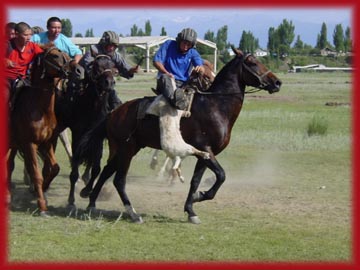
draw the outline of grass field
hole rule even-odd
[[[36,211],[36,202],[22,181],[22,161],[17,159],[13,180],[17,185],[10,210],[8,257],[10,262],[67,261],[215,261],[257,262],[265,261],[350,262],[352,257],[351,220],[351,93],[352,89],[351,74],[343,73],[301,73],[295,74],[277,74],[283,81],[281,92],[272,95],[262,92],[246,96],[244,106],[233,130],[230,146],[217,157],[227,173],[227,179],[214,200],[201,203],[194,206],[203,223],[197,226],[187,223],[187,216],[182,212],[195,162],[193,157],[185,158],[182,169],[186,178],[185,184],[178,182],[171,186],[148,166],[152,152],[149,148],[143,149],[134,159],[130,169],[127,190],[134,207],[143,217],[145,223],[141,225],[132,224],[127,217],[111,182],[107,184],[97,205],[101,212],[91,216],[84,212],[88,202],[78,196],[82,183],[77,184],[77,201],[78,211],[70,213],[66,208],[69,185],[69,164],[62,147],[58,148],[57,157],[61,167],[60,175],[55,179],[48,193],[49,206],[52,216],[48,219],[39,218]],[[155,74],[140,74],[131,80],[122,79],[117,82],[119,95],[123,101],[152,94],[150,88],[155,86]],[[314,116],[325,121],[328,131],[323,135],[308,136],[307,129]],[[201,190],[208,189],[207,181],[202,181]],[[213,176],[207,172],[205,178]]]

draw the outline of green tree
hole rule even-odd
[[[344,32],[341,24],[337,24],[335,27],[333,35],[333,43],[337,52],[344,52],[345,48],[344,41],[345,40],[344,36]]]
[[[94,37],[93,30],[93,28],[89,29],[87,29],[85,35],[85,37]]]
[[[345,38],[344,42],[345,52],[349,52],[352,51],[352,45],[351,32],[350,27],[347,27],[345,31]]]
[[[62,30],[61,33],[68,37],[72,37],[72,25],[70,20],[68,19],[61,19],[62,26]]]
[[[205,54],[211,54],[213,53],[213,49],[209,47],[204,45],[199,44],[198,43],[197,48],[200,54],[204,55]],[[216,43],[216,38],[214,32],[213,32],[209,30],[205,33],[204,38],[204,40],[208,40],[212,42]]]
[[[223,53],[227,48],[227,36],[228,26],[226,25],[219,29],[217,33],[216,40],[217,47],[220,53]]]
[[[139,30],[137,25],[135,23],[130,30],[130,36],[138,36],[138,32]]]
[[[254,53],[256,49],[260,48],[259,47],[259,43],[258,39],[256,39],[250,31],[246,32],[247,31],[243,31],[242,34],[239,44],[239,48],[243,51],[245,52]]]
[[[300,37],[300,35],[298,35],[294,45],[294,48],[298,50],[302,50],[304,48],[304,44]]]
[[[162,26],[160,36],[167,36],[167,33],[164,26],[163,28]]]
[[[213,31],[208,30],[205,34],[204,37],[205,40],[208,40],[213,42],[216,43],[216,39],[215,35]]]
[[[147,36],[151,36],[152,28],[150,22],[150,20],[147,20],[145,23],[145,35]]]
[[[270,27],[268,31],[268,41],[267,48],[270,53],[271,56],[277,56],[278,54],[279,40],[276,29],[274,27]]]
[[[294,41],[295,35],[294,30],[295,32],[295,27],[292,23],[292,21],[288,22],[285,18],[282,23],[279,26],[277,30],[277,34],[279,39],[280,44],[279,45],[279,52],[281,55],[288,54],[290,51],[290,47],[293,41]]]
[[[320,33],[318,36],[317,41],[316,48],[321,49],[319,50],[323,49],[329,45],[328,41],[327,40],[327,27],[325,23],[323,22]]]
[[[84,36],[80,33],[77,33],[76,32],[75,37],[82,37]]]

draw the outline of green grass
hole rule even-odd
[[[242,111],[233,129],[230,145],[217,157],[227,174],[227,179],[214,200],[200,203],[193,206],[203,222],[199,227],[188,223],[183,207],[194,165],[195,158],[189,157],[183,161],[182,169],[186,178],[186,183],[169,186],[148,167],[152,151],[148,148],[143,149],[134,159],[129,172],[128,193],[137,212],[143,216],[145,224],[137,225],[131,223],[110,181],[106,187],[113,195],[110,200],[100,200],[96,206],[103,211],[90,217],[84,211],[88,201],[75,196],[79,210],[70,215],[66,208],[69,166],[62,147],[58,148],[57,157],[61,166],[61,173],[53,183],[48,194],[50,209],[54,217],[43,219],[33,212],[36,208],[35,199],[26,192],[26,188],[22,183],[22,164],[18,159],[13,178],[17,185],[13,206],[10,212],[9,261],[222,261],[351,261],[351,106],[325,106],[326,102],[349,102],[351,93],[351,76],[345,73],[311,74],[278,74],[283,81],[282,91],[273,95],[261,92],[246,96]],[[117,83],[119,95],[123,101],[152,94],[150,88],[155,86],[155,74],[142,74],[131,80],[122,79]],[[327,132],[320,136],[308,136],[308,127],[315,115],[327,121]],[[203,184],[200,190],[205,190],[209,187]],[[206,172],[204,179],[213,175]],[[106,146],[104,157],[108,156]]]

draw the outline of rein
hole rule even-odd
[[[243,58],[242,63],[242,67],[243,67],[250,73],[255,77],[257,78],[259,82],[259,86],[246,91],[244,91],[244,94],[249,94],[258,92],[262,90],[264,90],[267,85],[264,81],[264,77],[268,75],[271,71],[272,70],[268,70],[263,74],[259,75],[252,70],[249,66],[245,64],[246,59],[252,55],[250,54],[246,54]],[[235,95],[242,94],[241,92],[229,92],[225,93],[217,92],[204,92],[197,88],[196,90],[195,88],[195,92],[202,95]],[[199,82],[200,84],[201,86],[201,82]]]

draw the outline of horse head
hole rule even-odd
[[[95,59],[92,64],[92,68],[90,73],[90,77],[91,81],[95,83],[97,91],[101,95],[110,91],[114,89],[115,84],[115,80],[114,77],[118,75],[118,71],[115,67],[114,63],[109,56],[105,55],[98,55]]]
[[[76,65],[71,64],[71,60],[70,56],[56,47],[51,44],[47,44],[42,46],[44,52],[38,56],[37,60],[32,66],[32,73],[31,77],[32,83],[37,83],[39,79],[47,78],[51,80],[57,78],[67,78],[72,71]]]
[[[271,94],[279,91],[282,83],[271,71],[254,56],[251,54],[244,54],[241,50],[235,49],[232,45],[232,49],[236,56],[242,63],[242,74],[241,76],[244,84],[250,86],[256,87],[256,88],[268,91]]]

